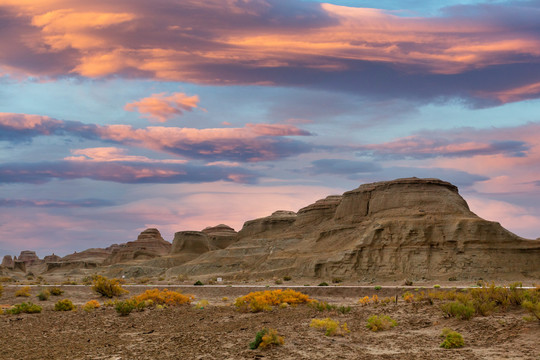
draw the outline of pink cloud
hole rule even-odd
[[[126,104],[125,110],[130,111],[137,111],[143,115],[143,117],[160,122],[165,122],[175,116],[181,115],[186,111],[191,111],[198,107],[199,98],[197,95],[189,96],[183,93],[173,93],[169,95],[165,93],[158,93],[131,103]]]
[[[52,130],[58,127],[63,124],[63,122],[46,116],[34,115],[28,114],[6,113],[0,113],[0,126],[7,129],[20,130],[34,130],[38,132],[42,133],[46,135],[51,133]]]
[[[161,160],[151,159],[145,156],[141,156],[125,155],[128,150],[114,147],[100,147],[96,148],[91,148],[71,150],[71,153],[76,156],[65,157],[64,160],[71,161],[83,161],[106,162],[127,162],[150,163],[182,164],[187,162],[187,160],[173,159],[165,159]]]

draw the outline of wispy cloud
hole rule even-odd
[[[103,207],[112,206],[116,204],[111,201],[99,199],[88,199],[66,200],[59,200],[43,199],[39,200],[29,199],[0,199],[0,207],[7,207],[11,208],[15,207],[60,208],[86,208]]]
[[[158,93],[142,99],[129,103],[125,105],[125,110],[130,111],[137,111],[150,120],[161,122],[165,122],[175,116],[181,115],[186,111],[191,111],[198,107],[199,99],[198,95],[190,96],[183,93],[173,93],[169,95],[166,93]]]

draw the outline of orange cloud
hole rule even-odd
[[[128,111],[137,111],[147,118],[154,121],[164,122],[177,115],[182,115],[184,111],[191,111],[198,107],[199,98],[197,95],[189,96],[183,93],[175,93],[168,95],[165,93],[158,93],[131,103],[126,104],[124,109]]]

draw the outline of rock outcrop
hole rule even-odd
[[[35,251],[25,250],[23,252],[22,250],[18,258],[18,261],[23,262],[24,262],[26,266],[28,266],[36,264],[41,262]]]
[[[171,244],[163,239],[159,231],[154,228],[149,228],[140,233],[136,241],[128,242],[119,246],[112,250],[112,253],[105,259],[104,264],[115,264],[133,260],[145,260],[170,254],[171,248]]]
[[[238,240],[238,233],[232,228],[224,224],[219,224],[219,225],[203,229],[202,232],[207,235],[208,238],[211,245],[219,249],[223,249],[227,247]]]
[[[223,250],[204,252],[193,260],[169,270],[170,275],[178,273],[246,277],[292,274],[296,276],[317,277],[338,276],[362,280],[379,279],[429,278],[433,279],[518,278],[540,276],[540,241],[521,238],[502,228],[500,224],[484,220],[472,213],[454,185],[437,179],[409,178],[363,185],[340,196],[330,196],[302,209],[298,213],[281,211],[264,218],[248,221],[238,235],[238,241]]]
[[[46,263],[54,262],[58,262],[61,261],[61,257],[53,253],[52,255],[48,255],[44,257],[43,261]]]
[[[2,266],[9,269],[13,269],[14,265],[14,261],[11,255],[5,255],[3,258],[1,265]]]

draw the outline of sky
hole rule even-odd
[[[457,185],[473,212],[525,238],[540,238],[540,21],[540,1],[488,1],[346,0],[322,2],[306,0],[93,0],[0,0],[0,245],[0,254],[18,255],[21,250],[35,250],[40,257],[53,253],[60,255],[135,240],[142,230],[155,226],[169,242],[177,231],[197,230],[223,223],[239,231],[246,220],[267,216],[277,210],[297,210],[327,196],[353,189],[364,183],[414,176],[439,178]]]

